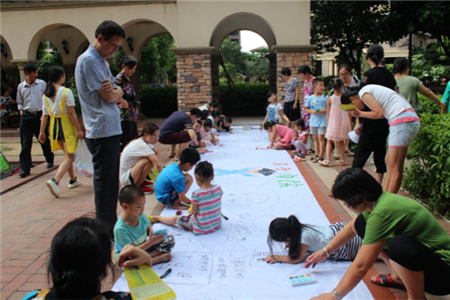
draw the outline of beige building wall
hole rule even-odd
[[[310,53],[314,47],[310,45],[310,0],[265,1],[253,0],[242,1],[232,0],[223,1],[216,0],[204,1],[182,0],[102,0],[68,1],[25,1],[3,2],[0,13],[2,41],[10,56],[2,60],[2,66],[8,68],[12,78],[15,71],[20,70],[21,80],[24,79],[23,66],[29,62],[35,62],[37,48],[41,40],[45,39],[52,43],[60,52],[68,77],[72,77],[77,58],[88,44],[95,41],[94,31],[103,20],[112,20],[124,27],[126,34],[122,47],[126,55],[133,55],[140,61],[142,51],[147,42],[154,36],[168,32],[173,36],[176,46],[178,78],[185,85],[178,88],[179,107],[190,108],[218,98],[218,60],[217,55],[220,44],[230,33],[240,30],[251,30],[261,35],[266,41],[275,64],[275,53],[296,75],[296,68],[304,63],[310,64]],[[64,39],[67,43],[68,54],[61,47]],[[139,70],[133,78],[133,84],[138,83]],[[132,38],[132,50],[127,44],[128,37]],[[284,87],[284,83],[277,80],[278,89]],[[276,76],[274,64],[271,77]]]

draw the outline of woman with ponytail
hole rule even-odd
[[[146,178],[149,173],[153,168],[157,168],[160,173],[163,167],[159,159],[159,151],[153,146],[158,142],[160,130],[158,126],[152,123],[147,123],[143,128],[141,134],[128,144],[123,150],[120,161],[120,181],[123,186],[130,185],[135,185],[139,187],[147,194],[153,193],[153,189],[151,188],[152,182],[147,181]]]
[[[81,299],[87,300],[92,299],[131,300],[131,294],[123,292],[101,292],[102,283],[114,268],[111,257],[113,244],[110,227],[107,222],[99,218],[81,217],[66,224],[55,236],[52,241],[50,251],[50,257],[48,265],[48,274],[51,278],[52,286],[48,289],[37,290],[26,295],[22,300],[40,299],[44,300]],[[130,267],[145,264],[151,267],[152,263],[150,255],[143,250],[127,244],[122,250],[117,261],[118,266]],[[126,261],[127,257],[132,259]]]
[[[417,112],[423,108],[418,98],[417,92],[421,94],[435,102],[437,105],[441,106],[441,113],[445,112],[447,108],[445,103],[440,99],[416,77],[408,75],[411,68],[409,60],[406,58],[402,57],[394,60],[393,69],[393,73],[398,85],[399,93],[412,105],[413,109]]]
[[[389,132],[389,125],[385,119],[370,119],[361,117],[356,120],[355,133],[361,136],[355,150],[352,168],[362,168],[373,151],[373,159],[376,169],[377,176],[376,177],[380,184],[387,169],[385,161],[386,151],[386,142]],[[366,72],[361,79],[360,87],[370,84],[380,85],[395,91],[396,82],[392,74],[383,66],[382,61],[384,58],[384,51],[381,45],[376,44],[369,47],[366,54],[366,59],[372,69]],[[372,111],[367,105],[361,110],[369,112]]]
[[[122,101],[126,101],[128,105],[122,106],[120,110],[121,112],[122,139],[121,144],[121,150],[123,151],[124,147],[133,139],[138,135],[137,121],[139,113],[137,104],[135,100],[136,94],[132,83],[131,82],[131,77],[136,70],[137,66],[137,60],[132,56],[126,56],[120,58],[118,65],[121,71],[116,77],[116,84],[122,88],[123,92]]]
[[[64,160],[59,167],[54,178],[50,179],[46,183],[51,193],[57,198],[59,197],[59,182],[67,171],[70,177],[68,188],[75,188],[81,184],[74,175],[74,170],[73,166],[74,160],[74,156],[77,146],[77,140],[84,139],[84,134],[79,125],[77,117],[74,109],[75,103],[73,94],[71,90],[62,86],[65,81],[65,76],[64,69],[58,66],[53,66],[48,69],[49,75],[49,79],[43,97],[43,115],[40,129],[39,140],[43,145],[46,140],[45,127],[50,116],[50,128],[49,135],[51,148],[52,152],[62,149],[65,155]]]
[[[341,222],[335,223],[328,226],[310,225],[300,223],[296,216],[292,215],[287,218],[276,218],[270,223],[268,239],[267,240],[271,255],[264,258],[265,261],[272,264],[278,262],[297,264],[303,261],[308,253],[316,252],[322,249],[327,252],[328,259],[336,260],[354,260],[362,242],[361,238],[358,235],[353,238],[345,245],[333,252],[327,250],[325,247],[333,238],[346,224]],[[274,241],[284,243],[288,251],[288,255],[274,255],[273,246]]]

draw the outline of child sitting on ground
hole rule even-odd
[[[186,193],[190,188],[193,182],[192,176],[188,173],[200,159],[200,155],[195,149],[188,147],[182,151],[179,161],[176,162],[164,168],[158,176],[155,183],[155,194],[158,201],[158,206],[161,207],[170,206],[174,209],[188,209],[188,207],[191,203],[191,201],[186,195]]]
[[[292,129],[280,124],[276,124],[274,121],[264,123],[264,129],[269,133],[271,145],[267,148],[272,148],[278,150],[286,149],[292,146],[292,140],[295,136],[295,132]],[[280,135],[279,139],[275,138]]]
[[[223,118],[218,121],[217,123],[218,131],[223,132],[221,131],[226,131],[230,133],[231,134],[233,134],[231,127],[232,119],[231,117],[226,117],[228,118]]]
[[[217,145],[217,143],[219,140],[219,138],[215,137],[215,136],[212,132],[212,121],[209,119],[207,119],[203,121],[203,126],[200,131],[202,138],[206,146],[215,145]]]
[[[309,135],[306,129],[305,123],[303,119],[299,119],[295,121],[295,129],[296,129],[298,133],[298,137],[294,137],[292,141],[292,142],[296,149],[296,153],[293,157],[295,161],[306,161],[305,156],[307,155],[308,143],[308,137]]]
[[[133,185],[123,187],[119,194],[119,202],[123,209],[123,213],[119,216],[114,228],[115,243],[122,248],[129,244],[145,250],[152,258],[152,263],[156,264],[169,261],[173,258],[170,253],[175,244],[174,237],[168,234],[165,239],[164,234],[160,235],[154,235],[151,224],[144,211],[146,200],[144,192],[138,187]],[[121,252],[116,249],[116,260]]]
[[[207,150],[205,147],[205,143],[203,142],[201,133],[200,133],[202,126],[202,124],[200,120],[193,125],[193,128],[197,136],[197,139],[199,144],[198,146],[194,146],[191,142],[189,146],[190,147],[196,149],[196,151],[200,154],[204,154]]]
[[[324,82],[322,79],[317,78],[313,80],[313,84],[314,94],[308,97],[306,101],[305,107],[305,111],[311,114],[310,121],[310,132],[314,137],[314,142],[315,146],[316,156],[310,159],[315,163],[323,159],[325,148],[325,138],[327,123],[326,115],[327,111],[327,97],[323,94],[325,89]]]
[[[288,218],[276,218],[270,224],[269,228],[268,245],[272,254],[264,258],[265,261],[272,264],[276,262],[281,262],[295,264],[302,262],[306,257],[307,252],[313,252],[324,249],[330,259],[335,260],[354,260],[362,243],[362,239],[357,235],[353,238],[345,245],[333,253],[327,253],[325,247],[333,238],[346,224],[341,222],[335,223],[328,226],[323,226],[302,224],[293,214]],[[289,250],[287,256],[281,255],[273,255],[273,241],[284,243]]]
[[[186,230],[193,232],[196,235],[213,233],[221,226],[221,198],[223,193],[220,187],[221,186],[210,184],[214,177],[213,165],[205,161],[201,161],[195,168],[195,179],[200,188],[192,193],[192,213],[186,216],[175,216],[171,217],[151,216],[156,222],[160,222],[172,226],[177,224]]]

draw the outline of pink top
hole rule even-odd
[[[276,125],[277,127],[276,134],[277,134],[281,136],[281,140],[278,142],[284,145],[292,145],[292,140],[295,136],[295,131],[283,125],[278,124]]]

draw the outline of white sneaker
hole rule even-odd
[[[81,185],[81,184],[80,180],[79,182],[76,176],[74,181],[70,180],[68,186],[69,189],[71,189],[75,188],[80,185]]]
[[[48,187],[52,195],[53,195],[57,198],[59,198],[59,187],[54,180],[55,179],[51,179],[46,182],[46,184]]]

